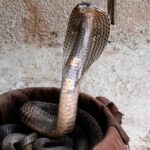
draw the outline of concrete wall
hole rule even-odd
[[[32,43],[37,42],[43,45],[53,46],[57,46],[63,43],[64,34],[71,11],[76,4],[80,2],[80,0],[21,0],[0,0],[0,43],[13,43],[18,42]],[[115,29],[121,33],[125,34],[129,34],[129,37],[136,34],[140,35],[142,32],[147,33],[150,26],[150,0],[116,0],[115,17],[116,24],[113,30],[114,33]],[[95,3],[101,8],[106,11],[107,9],[107,0],[91,0]]]

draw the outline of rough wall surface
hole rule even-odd
[[[72,1],[74,0],[14,0],[0,0],[0,43],[10,43],[23,42],[28,43],[39,42],[40,44],[52,46],[57,46],[62,43],[62,36],[66,30],[68,18],[71,11],[76,4],[80,2],[80,0]],[[120,31],[123,35],[127,33],[131,36],[135,33],[139,35],[143,33],[147,33],[150,26],[150,0],[116,0],[115,15],[115,19],[116,25],[114,30]],[[101,8],[106,11],[107,9],[107,0],[91,0],[95,3]]]
[[[123,126],[131,138],[131,150],[150,150],[150,65],[150,0],[116,0],[116,5],[115,18],[116,24],[111,29],[111,33],[109,43],[106,48],[101,57],[90,69],[85,76],[81,85],[81,90],[95,96],[101,95],[113,100],[119,107],[121,111],[125,114],[123,122]],[[0,93],[17,88],[36,86],[55,86],[60,87],[61,79],[62,57],[62,45],[69,15],[72,9],[79,0],[74,1],[70,0],[0,0]],[[92,0],[104,10],[106,11],[107,5],[106,0]]]

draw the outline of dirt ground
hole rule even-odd
[[[85,76],[82,82],[81,87],[81,91],[90,94],[94,96],[104,96],[116,103],[120,110],[120,111],[124,113],[123,122],[123,127],[128,134],[130,138],[130,144],[131,150],[150,150],[150,81],[150,38],[149,34],[132,37],[132,40],[129,40],[119,33],[115,33],[115,36],[109,40],[109,43],[99,59],[94,63]],[[62,47],[39,47],[35,45],[30,46],[23,44],[18,44],[5,44],[1,45],[0,50],[0,93],[15,89],[26,87],[39,86],[49,87],[53,86],[60,87],[61,81],[62,57]]]

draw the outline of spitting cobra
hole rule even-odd
[[[37,103],[33,102],[27,102],[22,106],[20,111],[21,113],[21,120],[24,124],[32,129],[37,132],[48,137],[55,138],[60,138],[67,134],[71,133],[76,127],[76,123],[77,113],[79,113],[81,117],[84,116],[88,118],[83,111],[77,108],[78,102],[79,89],[81,81],[85,73],[93,63],[94,61],[98,59],[107,43],[109,35],[110,27],[110,21],[108,17],[105,12],[101,11],[96,5],[88,3],[80,3],[74,8],[70,16],[65,39],[63,51],[64,51],[63,55],[63,62],[62,79],[60,97],[59,101],[58,110],[56,108],[53,104],[48,105],[42,109],[42,104],[38,105]],[[102,133],[95,133],[100,135]]]

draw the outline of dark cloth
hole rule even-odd
[[[127,150],[126,144],[127,145],[128,145],[129,139],[127,135],[120,125],[122,117],[122,113],[120,113],[114,103],[103,97],[99,97],[95,98],[84,93],[80,93],[79,97],[78,106],[78,107],[83,109],[90,113],[90,114],[94,116],[101,126],[103,131],[104,131],[105,135],[104,139],[95,146],[94,150]],[[9,122],[14,123],[19,122],[19,110],[22,104],[28,101],[32,100],[43,101],[47,102],[58,103],[60,91],[60,89],[56,88],[27,88],[25,89],[21,89],[8,92],[1,95],[0,96],[0,124],[11,123]]]

